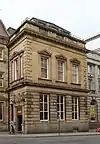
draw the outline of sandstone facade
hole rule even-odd
[[[8,50],[7,46],[8,40],[8,35],[6,31],[5,27],[2,21],[0,19],[0,131],[4,131],[8,129],[8,96],[6,90],[8,86]]]
[[[79,131],[88,131],[88,117],[87,98],[88,94],[87,85],[87,78],[86,69],[87,71],[86,62],[86,56],[85,41],[78,39],[71,35],[71,33],[53,24],[36,19],[30,19],[32,20],[27,20],[17,29],[15,33],[11,36],[9,46],[8,44],[9,49],[10,65],[10,89],[9,87],[11,109],[10,122],[12,124],[14,124],[16,131],[21,131],[24,133],[33,133],[58,132],[59,128],[59,120],[60,122],[60,131],[64,132],[73,131],[75,128]],[[73,74],[73,67],[75,64],[75,69],[76,75]],[[58,61],[60,63],[60,67],[58,70]],[[74,77],[78,78],[73,80],[73,76]]]

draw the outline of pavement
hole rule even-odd
[[[41,137],[52,137],[63,136],[64,138],[64,136],[68,137],[77,136],[91,136],[100,135],[100,133],[98,132],[92,131],[94,132],[80,132],[66,133],[59,133],[61,134],[57,133],[52,133],[38,134],[10,134],[7,132],[0,132],[0,137],[7,137],[5,136],[12,137],[21,137],[25,138],[26,137],[30,138]]]

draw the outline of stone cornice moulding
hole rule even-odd
[[[67,58],[61,54],[55,56],[57,60],[58,59],[59,61],[59,59],[65,61],[67,60]]]
[[[22,53],[24,53],[24,51],[22,50],[18,52],[17,51],[13,51],[15,52],[13,53],[10,59],[11,60],[16,57]]]
[[[41,55],[42,55],[46,56],[51,57],[52,54],[45,49],[37,52]]]
[[[59,44],[63,46],[71,47],[71,48],[81,52],[83,53],[87,53],[87,49],[85,48],[83,48],[79,46],[68,42],[63,42],[65,41],[58,40],[55,38],[44,35],[36,32],[29,29],[25,29],[23,30],[16,35],[16,37],[15,37],[9,42],[8,46],[9,48],[14,45],[17,41],[21,39],[21,37],[26,36],[24,35],[28,35],[38,37],[45,40]]]
[[[79,65],[80,63],[80,61],[76,58],[74,58],[70,60],[71,62],[71,63]]]

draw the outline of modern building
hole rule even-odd
[[[39,19],[33,18],[24,21],[18,28],[10,37],[10,41],[8,46],[9,50],[9,86],[8,90],[10,95],[10,124],[14,125],[16,132],[21,131],[24,133],[34,133],[59,132],[59,122],[60,124],[60,132],[70,132],[76,129],[79,131],[88,131],[88,111],[87,100],[88,96],[87,83],[87,72],[86,54],[85,41],[75,37],[68,31],[52,23],[41,20]]]
[[[7,131],[8,127],[7,128],[8,124],[8,97],[6,89],[7,89],[8,85],[8,50],[7,46],[8,40],[8,35],[5,27],[2,21],[0,19],[0,131]]]

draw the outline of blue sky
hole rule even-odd
[[[75,35],[82,38],[87,38],[99,33],[100,31],[100,0],[1,0],[0,3],[0,9],[1,9],[0,13],[0,17],[3,21],[8,29],[9,26],[16,28],[20,25],[23,20],[27,17],[32,18],[30,17],[35,17],[49,21],[54,23],[70,31]]]

